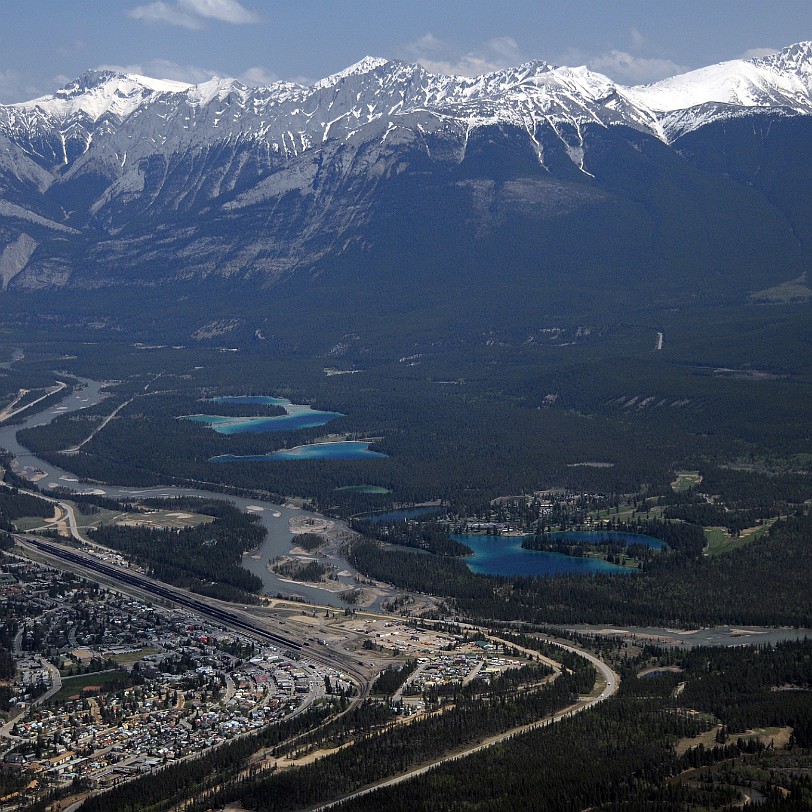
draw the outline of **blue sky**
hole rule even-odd
[[[198,0],[2,0],[0,7],[0,102],[20,101],[51,92],[91,67],[114,66],[152,76],[198,82],[215,75],[236,77],[252,85],[282,79],[310,83],[370,55],[420,62],[432,71],[472,75],[534,59],[569,65],[585,64],[625,84],[643,83],[726,59],[765,53],[802,40],[812,40],[812,0],[493,0]]]

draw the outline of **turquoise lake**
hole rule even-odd
[[[453,534],[453,538],[471,548],[474,554],[463,559],[471,571],[480,574],[516,576],[549,576],[563,574],[629,574],[637,571],[610,563],[602,559],[573,557],[554,552],[529,550],[522,547],[523,536],[490,536],[474,534]],[[658,548],[662,546],[662,542],[646,536],[611,533],[586,533],[564,532],[549,535],[574,541],[595,542],[610,537],[614,540],[641,543]]]
[[[257,455],[221,455],[210,458],[210,462],[276,461],[283,460],[311,460],[315,459],[336,460],[352,460],[366,458],[386,458],[386,454],[369,450],[370,442],[360,441],[340,441],[325,443],[314,443]]]
[[[219,403],[241,405],[268,405],[279,406],[285,409],[286,415],[238,417],[202,414],[186,415],[180,419],[206,424],[219,434],[230,435],[241,433],[260,433],[289,431],[322,426],[339,417],[345,416],[342,413],[312,409],[309,405],[295,404],[286,399],[267,396],[225,396],[211,399],[207,402],[215,404]]]

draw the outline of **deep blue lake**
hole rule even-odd
[[[369,450],[370,442],[362,441],[341,441],[326,443],[314,443],[257,455],[221,455],[210,458],[210,462],[274,461],[283,460],[309,460],[316,459],[339,460],[351,460],[365,458],[386,458],[386,454]]]
[[[523,536],[490,536],[475,534],[453,534],[453,538],[465,544],[473,550],[473,555],[463,559],[471,571],[481,574],[502,575],[550,576],[561,574],[630,574],[637,570],[606,562],[602,559],[573,557],[554,552],[529,550],[522,547]],[[628,534],[562,532],[549,535],[574,541],[595,542],[611,537],[615,540],[625,539],[628,543],[635,542],[658,548],[662,546],[662,542],[651,537]]]
[[[227,435],[242,433],[260,433],[290,431],[321,426],[343,415],[337,412],[314,410],[309,405],[295,404],[286,399],[267,396],[225,396],[208,400],[212,404],[222,403],[242,405],[271,405],[280,406],[286,410],[286,415],[238,417],[202,414],[184,415],[183,419],[208,425],[220,434]]]

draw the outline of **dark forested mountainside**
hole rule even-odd
[[[291,219],[307,229],[309,191],[290,193],[228,212],[167,212],[159,240],[152,241],[155,225],[134,220],[113,238],[91,232],[73,239],[40,240],[27,270],[12,280],[11,287],[28,285],[31,291],[6,292],[0,300],[5,320],[17,308],[64,320],[63,303],[42,312],[45,299],[35,291],[51,283],[92,289],[96,321],[115,320],[127,297],[104,295],[109,286],[134,287],[137,298],[152,299],[148,286],[172,283],[168,296],[156,298],[168,311],[176,295],[194,300],[201,285],[209,310],[182,338],[230,335],[274,334],[286,311],[328,314],[338,338],[386,315],[389,325],[445,320],[486,330],[514,325],[531,328],[538,315],[583,320],[591,313],[607,311],[617,317],[631,307],[649,309],[704,301],[747,303],[749,295],[800,278],[809,267],[810,249],[803,231],[795,231],[794,220],[808,219],[809,202],[794,185],[785,192],[774,178],[768,201],[759,189],[693,162],[651,136],[622,128],[586,127],[583,132],[591,176],[583,175],[569,162],[544,168],[532,157],[526,132],[497,126],[473,139],[465,158],[456,168],[439,165],[411,147],[387,156],[385,166],[398,162],[403,168],[370,185],[357,178],[332,191],[320,251],[305,253],[283,276],[241,265],[247,254],[290,252]],[[808,138],[795,137],[802,150],[781,152],[781,175],[791,178],[809,163]],[[724,154],[726,130],[706,135],[705,151]],[[344,208],[363,209],[349,233],[342,223]],[[141,337],[149,336],[135,318],[129,328]],[[345,232],[337,252],[331,231]],[[774,129],[791,126],[780,119],[772,122]],[[806,118],[794,128],[812,126]],[[215,301],[226,290],[228,301]]]

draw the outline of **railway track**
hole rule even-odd
[[[353,706],[369,695],[370,683],[369,676],[351,659],[329,649],[311,647],[305,642],[271,630],[235,612],[197,598],[193,595],[138,574],[105,563],[95,558],[41,539],[15,535],[16,542],[80,568],[90,577],[94,573],[116,582],[155,596],[214,620],[230,628],[244,633],[261,642],[266,642],[284,649],[297,657],[301,656],[347,673],[358,685],[359,693],[350,701]]]
[[[268,630],[232,612],[205,602],[183,592],[160,584],[150,579],[105,563],[54,544],[37,539],[15,536],[19,542],[29,545],[42,552],[152,594],[230,626],[244,631],[263,640],[285,647],[297,653],[303,651],[303,643],[289,637]]]

